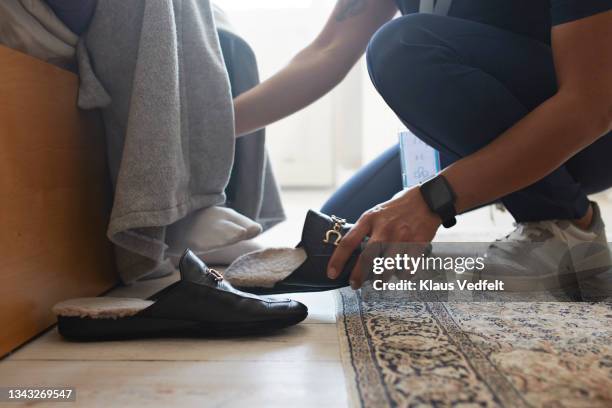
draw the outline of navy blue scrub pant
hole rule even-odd
[[[489,25],[467,20],[427,14],[413,14],[392,20],[374,34],[367,51],[367,62],[371,79],[381,96],[410,130],[422,140],[440,152],[442,165],[445,166],[482,148],[556,93],[557,87],[551,47],[546,43]],[[558,219],[574,219],[584,216],[589,206],[587,195],[612,187],[612,138],[609,133],[573,157],[554,172],[531,186],[502,198],[502,202],[518,222]],[[353,222],[366,210],[389,199],[402,188],[399,146],[393,146],[355,175],[332,196],[322,209],[325,213],[338,215]]]

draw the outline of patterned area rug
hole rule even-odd
[[[362,289],[359,293],[344,288],[338,295],[338,324],[347,382],[354,406],[373,407],[475,406],[484,407],[612,407],[612,303],[461,303],[405,302],[397,295]]]

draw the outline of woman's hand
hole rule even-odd
[[[350,256],[361,244],[365,237],[370,236],[367,246],[406,242],[411,243],[428,243],[432,240],[441,223],[440,218],[430,210],[422,197],[418,188],[412,188],[381,204],[365,212],[359,219],[353,227],[342,239],[333,254],[328,265],[327,276],[333,280],[339,276]],[[350,276],[350,284],[353,289],[358,289],[363,283],[366,277],[364,273],[363,256],[360,256]]]

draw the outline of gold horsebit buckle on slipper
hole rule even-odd
[[[220,272],[217,271],[217,270],[210,268],[208,268],[208,271],[215,281],[218,282],[222,281],[224,279]]]
[[[346,224],[346,220],[338,217],[334,215],[330,216],[334,222],[332,229],[328,230],[325,235],[324,243],[332,244],[337,247],[342,238],[342,227]],[[335,236],[335,239],[331,239]]]

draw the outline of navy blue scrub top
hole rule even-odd
[[[448,15],[459,18],[485,23],[542,41],[550,43],[550,31],[553,26],[573,21],[612,9],[612,0],[453,0],[449,10]],[[414,13],[419,11],[420,0],[395,0],[402,14]]]

